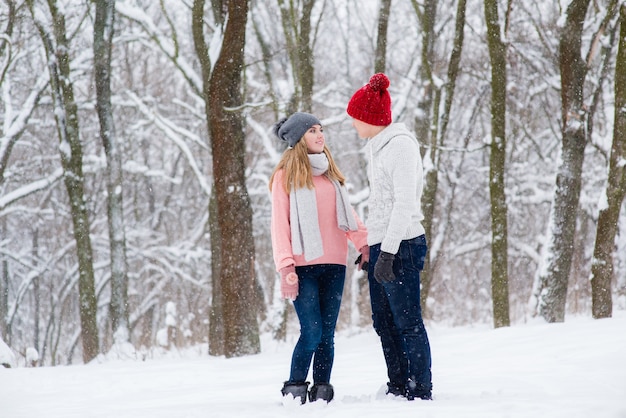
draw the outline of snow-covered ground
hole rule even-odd
[[[98,417],[169,418],[192,417],[320,417],[353,417],[368,418],[413,416],[422,418],[475,417],[626,418],[626,312],[617,312],[614,318],[602,320],[569,317],[564,324],[546,324],[540,321],[494,330],[486,326],[451,328],[430,324],[428,328],[433,353],[434,401],[411,401],[383,396],[381,389],[386,381],[384,364],[377,336],[371,331],[341,333],[336,339],[336,355],[332,381],[335,388],[335,400],[329,404],[319,402],[302,406],[296,401],[282,401],[279,390],[287,376],[293,340],[283,343],[264,341],[261,355],[233,359],[217,358],[189,351],[141,360],[100,360],[87,365],[34,368],[21,367],[0,370],[0,416],[4,418],[32,417],[43,418]]]

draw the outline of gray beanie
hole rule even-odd
[[[288,143],[290,148],[293,148],[296,144],[313,125],[321,125],[321,122],[316,117],[311,114],[302,112],[296,112],[287,118],[284,118],[274,125],[274,132],[277,137]]]

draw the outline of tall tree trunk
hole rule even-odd
[[[615,108],[613,139],[609,163],[609,170],[605,194],[605,206],[600,208],[598,220],[591,274],[592,306],[592,314],[594,318],[606,318],[612,316],[612,298],[611,289],[614,276],[613,259],[620,212],[626,193],[626,141],[626,3],[620,7],[620,25],[619,48],[616,60],[615,79]]]
[[[301,110],[312,112],[312,100],[314,81],[314,76],[313,47],[310,40],[312,30],[311,15],[312,9],[315,4],[315,0],[304,0],[303,5],[303,13],[300,22],[300,31],[297,40],[297,46],[299,67],[298,69],[300,73],[299,79],[302,90],[302,99]]]
[[[254,259],[254,245],[252,229],[252,211],[245,178],[245,146],[242,116],[239,109],[242,104],[241,82],[244,60],[245,34],[248,10],[248,0],[228,0],[228,13],[220,54],[211,74],[209,68],[204,68],[209,59],[202,59],[206,108],[213,160],[214,191],[217,202],[218,225],[220,232],[220,277],[213,277],[213,282],[220,281],[222,316],[224,331],[224,353],[226,357],[232,357],[258,353],[260,349],[259,331],[253,297],[255,282]],[[203,9],[203,0],[197,0],[194,4],[194,24],[198,25],[202,21],[197,12]],[[206,43],[199,44],[201,34],[196,33],[196,52],[204,53]],[[210,72],[210,79],[206,78]]]
[[[438,117],[437,131],[435,137],[441,138],[439,142],[442,147],[446,134],[456,86],[456,80],[459,73],[461,59],[464,41],[464,29],[466,17],[466,8],[467,0],[458,0],[455,23],[455,34],[453,46],[450,57],[447,74],[447,82],[444,88],[444,103],[443,110],[440,117]],[[432,35],[434,38],[434,30]],[[435,161],[439,161],[438,157]]]
[[[278,0],[281,12],[281,19],[293,73],[295,91],[286,113],[290,114],[296,111],[312,112],[312,97],[314,80],[313,46],[311,42],[311,33],[312,29],[311,14],[316,0],[300,0],[286,4],[284,0]],[[302,12],[298,12],[300,4]]]
[[[225,16],[227,16],[227,0],[210,0],[211,4],[212,11],[216,22],[219,26],[223,26]],[[200,1],[204,7],[204,0]],[[194,1],[194,6],[196,3]]]
[[[130,341],[128,306],[128,282],[122,186],[123,181],[121,152],[116,134],[111,101],[111,54],[115,17],[115,0],[96,0],[96,13],[94,25],[94,58],[96,93],[96,107],[100,124],[100,135],[107,159],[107,209],[110,247],[111,291],[110,310],[112,329],[115,341],[124,342]]]
[[[568,283],[574,247],[573,243],[574,239],[581,186],[581,181],[584,152],[587,140],[585,121],[585,108],[583,104],[583,87],[586,75],[586,64],[581,54],[581,42],[584,23],[590,0],[572,0],[567,10],[567,17],[560,36],[559,59],[561,78],[562,124],[561,131],[562,139],[561,162],[557,172],[556,188],[549,221],[548,242],[534,295],[537,300],[537,311],[547,322],[564,322],[565,310]]]
[[[437,109],[433,109],[433,103],[436,87],[433,78],[431,64],[434,59],[434,44],[436,40],[434,30],[437,8],[437,0],[425,0],[424,5],[420,6],[416,0],[412,0],[413,6],[420,21],[422,38],[421,61],[419,76],[419,84],[421,88],[417,104],[418,110],[415,120],[415,128],[416,134],[419,140],[426,145],[431,145],[431,151],[437,148],[436,143],[436,139],[433,134],[433,119],[437,113]],[[427,206],[432,207],[431,202],[426,203],[423,200],[422,205],[425,209]],[[420,10],[423,6],[423,12]],[[432,142],[434,138],[435,143]]]
[[[422,13],[417,0],[412,0],[412,4],[421,24],[422,42],[420,76],[419,83],[422,89],[418,99],[417,106],[419,110],[415,119],[415,131],[418,140],[429,153],[422,155],[425,159],[424,165],[425,169],[424,187],[421,206],[424,217],[423,223],[426,237],[430,244],[432,239],[433,219],[438,183],[438,174],[435,162],[439,160],[439,150],[437,144],[437,138],[431,127],[435,125],[434,119],[437,112],[433,105],[435,93],[435,85],[432,75],[431,61],[433,63],[434,25],[436,18],[437,0],[425,0],[424,9]],[[432,276],[431,271],[431,251],[425,261],[424,267],[420,276],[421,284],[421,291],[420,296],[422,309],[425,317],[429,315],[426,303],[430,289]],[[383,7],[381,4],[381,15]]]
[[[280,115],[278,98],[274,81],[274,77],[272,68],[273,52],[270,43],[271,41],[266,40],[264,33],[265,23],[263,18],[256,17],[254,13],[251,14],[253,29],[262,54],[263,70],[263,74],[265,81],[267,84],[267,93],[271,99],[271,105],[275,120],[280,120]]]
[[[9,275],[9,271],[8,260],[3,254],[0,258],[0,338],[9,344],[10,344],[10,330],[7,322],[8,312]],[[2,236],[7,236],[6,217],[2,217],[2,221],[0,229]]]
[[[90,238],[90,225],[84,195],[84,180],[82,168],[82,146],[80,140],[77,109],[71,80],[69,50],[64,16],[58,8],[55,0],[47,1],[52,20],[53,34],[49,33],[33,5],[33,0],[28,0],[28,4],[46,49],[55,116],[58,132],[61,161],[64,171],[64,181],[68,193],[78,260],[79,282],[79,307],[83,357],[83,361],[87,363],[97,356],[99,351],[99,343],[97,321],[97,298],[96,300],[92,248]]]
[[[215,356],[221,356],[225,354],[224,339],[223,310],[221,282],[221,234],[219,222],[215,184],[213,184],[211,196],[209,202],[209,228],[211,247],[211,305],[209,309],[209,354]],[[195,51],[201,64],[203,96],[205,103],[205,110],[207,117],[207,123],[210,124],[209,89],[211,78],[211,71],[212,65],[208,48],[204,36],[204,8],[205,0],[194,0],[192,11],[192,30]],[[216,16],[216,21],[223,22],[224,18],[221,14],[224,11],[221,4],[216,5],[216,1],[212,1],[212,9],[220,11],[221,16]]]
[[[221,275],[221,233],[219,225],[218,216],[217,200],[214,187],[209,204],[209,217],[210,239],[212,251],[211,266],[212,288],[212,300],[209,315],[209,354],[215,356],[220,356],[225,355],[224,334],[224,324],[221,319],[223,314],[223,299]]]
[[[0,56],[4,57],[8,45],[10,47],[11,42],[10,42],[12,33],[16,23],[18,5],[16,1],[7,0],[5,1],[7,9],[5,9],[5,14],[3,14],[3,25],[5,29],[3,33],[4,36],[0,37]],[[4,80],[4,77],[6,74],[5,70],[0,73],[0,86]],[[7,63],[3,63],[3,70],[5,67]]]
[[[498,0],[485,0],[484,6],[487,27],[488,45],[491,62],[491,135],[490,158],[490,189],[492,240],[491,281],[494,327],[510,326],[509,309],[508,266],[508,241],[507,210],[505,190],[506,138],[506,85],[507,81],[506,60],[507,49],[501,37],[501,33],[498,14]]]
[[[8,9],[3,17],[3,21],[6,20],[6,27],[4,32],[0,38],[0,57],[3,57],[3,62],[6,53],[7,47],[11,48],[11,44],[10,41],[15,23],[17,6],[15,2],[8,0],[7,5]],[[6,169],[12,145],[17,141],[18,136],[14,136],[13,138],[3,138],[0,142],[0,169],[0,186],[4,181],[4,173]],[[0,68],[0,87],[5,80],[6,74],[6,70],[9,66],[8,58]],[[6,146],[2,141],[7,141]],[[1,133],[4,135],[7,133],[3,132]]]
[[[32,284],[33,290],[34,307],[33,318],[33,347],[40,353],[40,319],[41,303],[40,280],[40,276],[33,278]],[[37,267],[39,256],[39,231],[37,227],[34,228],[32,242],[33,240],[32,250],[33,266]]]
[[[384,73],[386,70],[386,57],[387,35],[391,3],[391,0],[381,0],[380,3],[378,20],[376,52],[375,51],[374,73]]]
[[[429,244],[429,255],[425,261],[424,269],[421,275],[421,305],[426,318],[430,314],[427,308],[427,301],[438,261],[443,256],[439,250],[441,245],[436,245],[434,236],[434,223],[435,209],[437,204],[438,180],[441,162],[441,154],[440,147],[444,146],[448,123],[456,86],[456,81],[459,71],[464,39],[464,28],[466,8],[466,0],[458,0],[455,24],[455,35],[447,72],[447,80],[442,90],[436,90],[430,63],[434,61],[433,51],[436,38],[434,33],[437,0],[427,0],[424,5],[424,12],[416,0],[411,1],[422,26],[422,32],[424,36],[422,42],[422,57],[421,82],[423,86],[423,93],[417,105],[420,111],[416,117],[416,132],[418,139],[427,147],[424,155],[425,179],[424,190],[422,200],[423,223]],[[443,108],[439,108],[443,99]]]

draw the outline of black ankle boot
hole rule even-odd
[[[406,396],[406,389],[404,384],[399,384],[388,382],[387,383],[387,389],[385,393],[386,394],[390,394],[394,396]]]
[[[329,402],[333,399],[334,395],[334,389],[332,385],[328,383],[315,383],[311,388],[309,392],[309,398],[310,402],[314,402],[320,399],[325,400],[323,401]]]
[[[406,392],[406,396],[408,400],[420,399],[423,400],[432,400],[432,385],[424,385],[418,384],[411,380],[409,380],[407,384]]]
[[[285,381],[281,392],[283,396],[292,395],[293,398],[300,398],[301,404],[305,404],[307,399],[307,393],[309,382],[295,382]]]

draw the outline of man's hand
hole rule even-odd
[[[381,252],[377,261],[374,268],[374,277],[378,283],[388,283],[394,281],[395,277],[393,271],[393,262],[395,258],[395,255],[390,253],[385,252]]]

